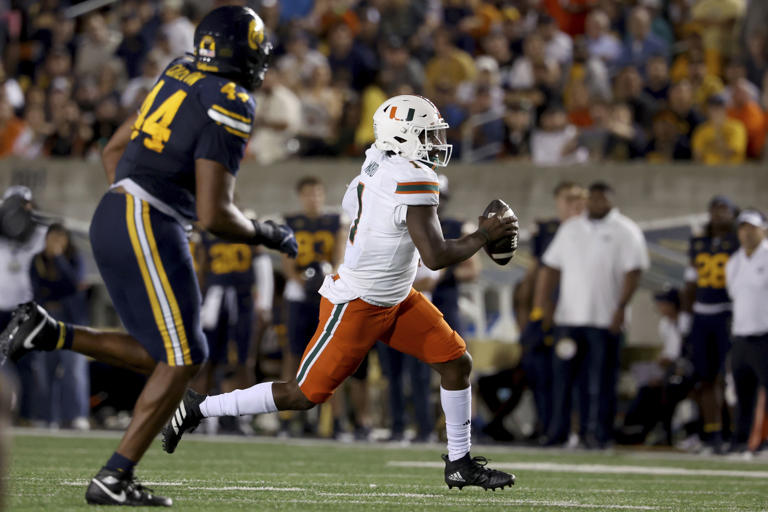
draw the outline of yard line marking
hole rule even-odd
[[[719,470],[711,469],[690,469],[675,467],[641,466],[594,464],[537,463],[522,462],[518,463],[509,463],[499,462],[492,465],[496,468],[501,469],[553,472],[602,473],[648,475],[702,476],[713,476],[751,478],[768,478],[768,471]],[[398,467],[429,468],[443,468],[445,463],[439,462],[407,461],[388,461],[386,465]]]
[[[465,499],[461,500],[437,501],[419,503],[419,508],[430,507],[435,507],[444,508],[446,504],[453,505],[464,503],[481,506],[485,506],[498,505],[506,507],[525,507],[528,511],[532,505],[539,506],[562,508],[573,509],[571,508],[602,510],[612,509],[625,510],[660,510],[660,508],[654,506],[632,505],[590,504],[578,503],[570,501],[528,500],[521,500],[519,499],[488,502],[484,504],[470,500]],[[345,500],[338,502],[345,505],[354,504],[369,505],[373,504],[382,505],[392,505],[402,508],[404,504],[400,501],[395,501],[379,500],[375,501],[369,500],[356,499],[352,500]],[[330,501],[324,500],[300,499],[288,499],[286,500],[281,500],[281,503],[293,503],[318,504],[328,505]],[[376,497],[376,495],[371,495],[371,497]]]
[[[191,490],[218,491],[285,491],[283,492],[311,491],[311,489],[300,487],[283,487],[261,486],[256,487],[250,486],[238,486],[216,487],[202,487],[192,486],[194,487],[186,487]]]

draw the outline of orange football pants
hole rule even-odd
[[[303,354],[297,375],[297,382],[304,395],[311,401],[317,403],[325,402],[339,385],[354,372],[376,342],[380,341],[399,351],[413,356],[426,363],[441,363],[456,359],[466,352],[466,344],[459,334],[450,327],[438,309],[421,293],[412,289],[406,299],[399,304],[391,307],[378,307],[359,299],[335,305],[323,297],[321,301],[318,328]]]

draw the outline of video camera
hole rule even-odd
[[[33,210],[31,206],[32,194],[29,188],[16,185],[8,188],[3,195],[3,199],[0,205],[0,238],[7,239],[19,243],[23,243],[29,240],[35,230],[36,226],[47,224],[44,217]]]

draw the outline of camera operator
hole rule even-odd
[[[35,255],[44,249],[45,243],[46,227],[35,221],[33,212],[32,193],[29,188],[21,186],[10,186],[3,195],[3,202],[0,206],[0,331],[11,321],[11,313],[18,305],[33,300],[33,293],[29,271],[30,265]],[[44,383],[35,380],[46,376],[44,352],[34,352],[20,360],[16,366],[21,384],[20,417],[34,421],[44,421],[46,413],[45,407],[46,401],[44,397],[32,396],[37,392],[45,389]]]

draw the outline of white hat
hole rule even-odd
[[[746,209],[740,213],[737,219],[738,224],[746,223],[756,227],[762,228],[766,228],[766,222],[765,218],[762,213],[757,210],[751,209]]]

